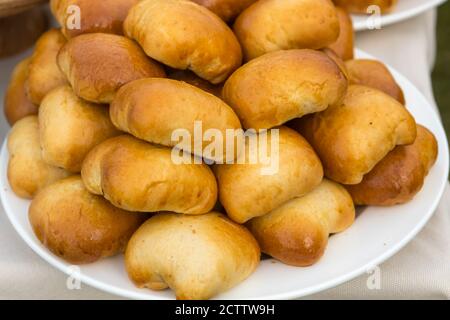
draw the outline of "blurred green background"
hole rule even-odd
[[[435,68],[432,75],[433,79],[433,86],[436,100],[441,112],[442,117],[447,134],[450,139],[450,2],[447,2],[438,9],[438,26],[437,30],[438,50],[437,58]]]

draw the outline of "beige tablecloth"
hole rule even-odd
[[[421,298],[450,299],[450,189],[448,186],[444,197],[436,213],[424,229],[415,239],[396,255],[380,266],[375,276],[379,276],[379,284],[368,273],[348,283],[307,298],[342,299],[386,298],[390,299]],[[0,299],[111,299],[115,297],[82,284],[80,290],[69,290],[66,286],[67,277],[39,258],[17,235],[8,221],[2,209],[0,209]],[[427,96],[430,101],[434,101],[431,89],[430,72],[435,54],[435,16],[433,11],[411,20],[375,31],[365,32],[358,35],[357,40],[358,47],[380,58],[394,67],[406,76]],[[7,62],[1,61],[0,88],[2,92],[11,70]],[[0,119],[0,131],[2,138],[8,129],[4,119]]]

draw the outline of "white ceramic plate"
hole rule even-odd
[[[390,13],[381,16],[380,21],[382,27],[409,19],[445,2],[447,0],[399,0],[397,5],[394,10]],[[360,31],[369,29],[370,23],[368,26],[367,20],[367,16],[363,15],[352,15],[355,30]]]
[[[221,299],[287,299],[296,298],[321,291],[340,284],[366,272],[370,269],[386,260],[408,243],[422,228],[432,215],[440,200],[447,180],[449,167],[449,156],[448,145],[444,131],[436,113],[420,92],[404,77],[392,69],[395,77],[404,90],[409,109],[420,123],[429,128],[437,137],[439,144],[439,157],[426,180],[424,187],[412,202],[404,205],[388,208],[365,208],[351,228],[343,233],[332,236],[324,256],[316,265],[306,268],[290,267],[270,259],[262,261],[258,269],[251,277],[235,288],[217,297]],[[170,299],[175,298],[170,290],[160,292],[135,288],[128,279],[124,267],[122,255],[87,265],[80,266],[82,282],[107,292],[128,298],[143,299]],[[19,198],[13,194],[8,183],[6,173],[8,154],[4,143],[0,157],[0,196],[6,212],[13,226],[26,243],[39,255],[50,264],[69,275],[73,268],[68,264],[48,251],[35,237],[29,224],[27,212],[30,202]],[[359,50],[356,55],[361,58],[372,58]]]

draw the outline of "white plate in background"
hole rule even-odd
[[[291,299],[319,292],[350,280],[366,272],[392,256],[402,248],[422,229],[437,207],[446,185],[449,171],[449,155],[448,144],[444,130],[436,113],[421,93],[403,76],[391,68],[394,76],[404,91],[408,107],[418,122],[431,130],[435,135],[439,144],[439,155],[436,163],[430,172],[421,191],[409,204],[386,208],[368,207],[358,216],[353,226],[344,232],[331,237],[324,257],[314,266],[303,268],[291,267],[270,259],[262,261],[257,271],[241,284],[216,298],[221,299]],[[109,293],[127,298],[140,299],[173,299],[174,296],[170,290],[158,291],[137,288],[130,282],[124,269],[123,256],[118,256],[102,260],[92,264],[80,266],[80,278],[82,282]],[[73,267],[47,250],[36,238],[29,224],[27,211],[30,201],[20,199],[12,192],[8,182],[6,173],[8,158],[6,144],[3,144],[0,156],[0,197],[7,215],[13,226],[20,236],[34,251],[51,265],[68,274],[73,274]],[[358,50],[356,56],[360,58],[374,58]]]
[[[387,26],[395,23],[403,21],[416,16],[447,1],[445,0],[399,0],[396,6],[393,11],[387,14],[382,15],[380,18],[381,27]],[[363,15],[359,15],[353,14],[352,17],[354,25],[354,30],[359,31],[368,30],[371,24],[368,25],[367,20],[367,16]]]

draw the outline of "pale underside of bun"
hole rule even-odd
[[[258,244],[247,229],[230,221],[221,214],[214,212],[203,215],[197,216],[190,216],[168,213],[159,214],[148,220],[133,236],[126,250],[125,261],[128,274],[132,281],[139,287],[145,287],[155,290],[162,290],[169,287],[174,291],[177,299],[208,299],[233,287],[248,277],[256,268],[259,263],[260,251]]]

